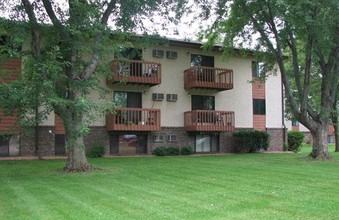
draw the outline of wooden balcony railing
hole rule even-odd
[[[112,69],[113,75],[111,79],[107,79],[107,84],[122,82],[129,84],[149,85],[152,86],[157,85],[161,83],[161,63],[157,62],[153,62],[138,60],[122,60],[116,59],[112,61]]]
[[[186,131],[234,131],[234,125],[235,121],[234,116],[234,112],[219,111],[207,110],[192,110],[194,111],[185,112],[184,115],[184,124]]]
[[[185,89],[200,88],[207,89],[211,89],[221,91],[233,89],[233,71],[229,69],[215,68],[211,67],[195,66],[184,71]]]
[[[131,108],[116,108],[114,114],[111,113],[106,116],[106,129],[109,131],[160,131],[160,110],[158,109]]]

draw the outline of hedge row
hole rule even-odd
[[[166,147],[162,146],[157,148],[153,151],[153,154],[157,156],[169,156],[186,155],[191,155],[193,152],[191,147],[190,146],[182,147],[181,149],[178,147]]]
[[[250,152],[256,152],[262,149],[266,151],[269,146],[269,135],[267,132],[252,130],[244,130],[233,133],[233,135],[236,139],[240,145],[240,147],[243,151]]]

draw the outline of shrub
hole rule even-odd
[[[153,154],[157,156],[170,156],[187,155],[191,155],[193,152],[192,148],[189,146],[182,147],[181,150],[179,147],[175,147],[171,146],[172,147],[166,147],[162,146],[160,147],[156,147],[158,148],[154,149]]]
[[[154,149],[153,154],[157,156],[166,156],[167,154],[167,149],[164,147],[156,147],[158,148]]]
[[[267,150],[267,149],[269,145],[269,135],[267,132],[252,130],[244,130],[233,133],[233,136],[237,138],[239,142],[240,146],[240,147],[243,151],[250,152],[255,152],[260,150],[261,149]]]
[[[193,152],[192,148],[189,146],[184,146],[186,147],[182,147],[180,151],[180,154],[183,155],[191,155]]]
[[[288,150],[296,152],[300,151],[300,148],[304,138],[304,134],[302,132],[298,131],[289,131],[288,134]]]
[[[87,152],[87,157],[91,158],[102,157],[105,153],[105,146],[103,144],[97,143],[92,145],[88,148],[86,154]]]
[[[180,155],[180,149],[177,147],[168,147],[167,150],[167,155],[170,156],[175,156]]]

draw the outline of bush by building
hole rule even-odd
[[[298,131],[289,131],[288,134],[288,150],[291,151],[297,152],[300,151],[300,148],[304,138],[304,134],[302,132]]]
[[[256,152],[262,149],[266,151],[269,146],[269,135],[267,132],[254,130],[242,130],[237,132],[233,133],[234,138],[235,136],[236,141],[239,145],[241,152],[248,152],[253,153],[251,152]]]

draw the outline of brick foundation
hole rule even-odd
[[[147,152],[148,154],[152,154],[153,150],[159,147],[163,146],[167,147],[174,146],[178,147],[191,146],[193,149],[194,143],[194,137],[188,133],[186,131],[183,127],[162,127],[160,131],[156,132],[150,132],[148,136],[148,143]],[[156,135],[164,135],[165,138],[163,142],[154,142],[153,137]],[[177,137],[177,141],[175,142],[168,142],[166,139],[167,135],[176,135]]]
[[[220,152],[223,153],[232,153],[236,152],[236,145],[233,136],[234,135],[230,132],[224,132],[220,133]]]
[[[106,130],[106,127],[102,126],[102,127],[97,126],[95,127],[90,127],[90,131],[84,138],[85,147],[88,147],[94,144],[103,144],[106,148],[106,153],[108,156],[109,152],[109,134]]]
[[[50,126],[40,126],[39,129],[39,154],[42,156],[53,155],[55,154],[54,147],[55,143],[54,132],[54,127]],[[20,137],[20,147],[19,152],[20,156],[26,156],[35,155],[35,132],[34,128],[30,128],[25,134],[21,134]]]
[[[267,151],[283,151],[284,147],[283,149],[284,142],[283,144],[284,134],[284,129],[282,128],[269,128],[268,127],[267,132],[269,135],[270,140],[269,149],[268,147]]]
[[[40,126],[39,129],[39,154],[43,156],[51,155],[55,155],[55,131],[53,126]],[[89,147],[95,143],[102,143],[106,148],[106,154],[110,153],[109,152],[109,136],[107,131],[105,127],[90,127],[90,133],[84,136],[85,147]],[[26,132],[28,134],[20,134],[20,145],[19,152],[20,156],[26,156],[35,155],[35,133],[34,128],[32,128]]]
[[[197,133],[189,133],[182,127],[162,127],[160,131],[154,132],[147,132],[148,137],[147,142],[147,154],[151,154],[155,148],[163,146],[167,147],[172,146],[180,147],[189,146],[194,147],[194,138]],[[50,126],[41,126],[39,129],[39,153],[43,156],[55,154],[55,142],[54,127]],[[84,138],[85,146],[88,147],[97,143],[103,144],[106,148],[106,155],[110,155],[110,134],[104,126],[96,126],[90,128],[90,132]],[[231,132],[221,132],[219,135],[219,145],[221,153],[236,153],[240,152],[236,142]],[[24,134],[20,136],[20,155],[22,156],[35,155],[34,130],[32,128],[30,135]],[[268,151],[283,151],[283,129],[277,128],[266,129],[270,136],[270,145]],[[163,135],[165,139],[161,142],[154,142],[154,135]],[[167,135],[176,135],[177,138],[177,142],[171,142],[166,139]]]

